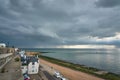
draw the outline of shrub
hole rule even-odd
[[[5,72],[5,68],[4,67],[1,69],[1,73],[4,73]]]
[[[20,60],[17,56],[17,58],[15,58],[15,62],[18,62]]]

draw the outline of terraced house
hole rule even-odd
[[[21,56],[21,65],[22,73],[25,74],[23,73],[33,74],[37,74],[39,70],[39,61],[37,57],[33,56],[26,56],[23,52],[24,55]]]

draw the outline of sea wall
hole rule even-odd
[[[0,48],[0,69],[4,67],[12,58],[15,52],[15,49],[13,48],[2,48],[4,47]]]
[[[15,53],[15,49],[13,48],[0,48],[0,54],[13,53]]]

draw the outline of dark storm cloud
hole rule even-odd
[[[9,42],[13,45],[17,46],[18,47],[47,47],[63,45],[70,45],[91,44],[99,44],[97,45],[104,44],[113,45],[113,44],[117,46],[118,41],[112,41],[108,44],[106,41],[98,42],[93,38],[95,37],[102,38],[115,36],[116,34],[114,33],[119,32],[120,29],[119,24],[120,26],[119,20],[120,22],[120,10],[119,3],[117,0],[111,1],[113,0],[97,0],[99,1],[93,0],[0,0],[0,41]],[[105,7],[112,7],[110,8],[103,8]],[[119,6],[117,7],[113,8],[115,7],[113,6]],[[93,37],[91,38],[89,40],[89,37]],[[99,7],[104,7],[102,8]]]
[[[97,6],[100,7],[111,7],[120,6],[120,0],[98,0],[96,3]]]
[[[32,35],[28,34],[20,33],[20,32],[12,30],[8,30],[11,32],[8,34],[2,34],[4,33],[0,32],[0,37],[2,37],[1,40],[3,42],[9,42],[11,46],[15,44],[15,46],[31,47],[36,47],[40,45],[44,46],[42,45],[46,46],[51,45],[52,43],[52,45],[56,44],[60,44],[56,41],[60,41],[58,40],[48,36],[39,34],[40,35],[36,34],[37,35],[33,34],[30,34]],[[7,30],[6,31],[7,33]]]

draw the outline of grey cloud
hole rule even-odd
[[[120,0],[99,0],[94,3],[99,7],[107,7],[105,8],[110,7],[120,6]]]
[[[9,41],[10,43],[19,47],[27,47],[52,46],[63,45],[88,44],[106,44],[108,43],[104,42],[99,43],[90,39],[86,38],[90,36],[102,38],[105,37],[109,37],[114,36],[116,32],[119,32],[119,28],[120,22],[119,24],[120,18],[120,12],[119,7],[114,9],[112,8],[106,9],[108,8],[100,8],[94,6],[102,6],[102,3],[105,3],[106,0],[104,1],[100,0],[95,3],[94,4],[95,0],[90,1],[90,0],[63,0],[0,0],[0,40],[3,41],[7,42]],[[115,42],[110,42],[116,45],[117,41],[113,41]]]
[[[14,45],[15,43],[15,47],[16,46],[20,47],[18,46],[25,47],[35,47],[37,45],[42,46],[51,45],[52,44],[53,45],[60,44],[60,40],[56,39],[52,37],[41,34],[27,34],[21,33],[17,31],[13,30],[9,30],[9,34],[5,34],[1,32],[3,31],[0,31],[0,36],[1,38],[2,36],[1,41],[8,42],[11,44],[9,45]],[[1,30],[3,30],[2,28]],[[7,33],[7,30],[6,31]]]

